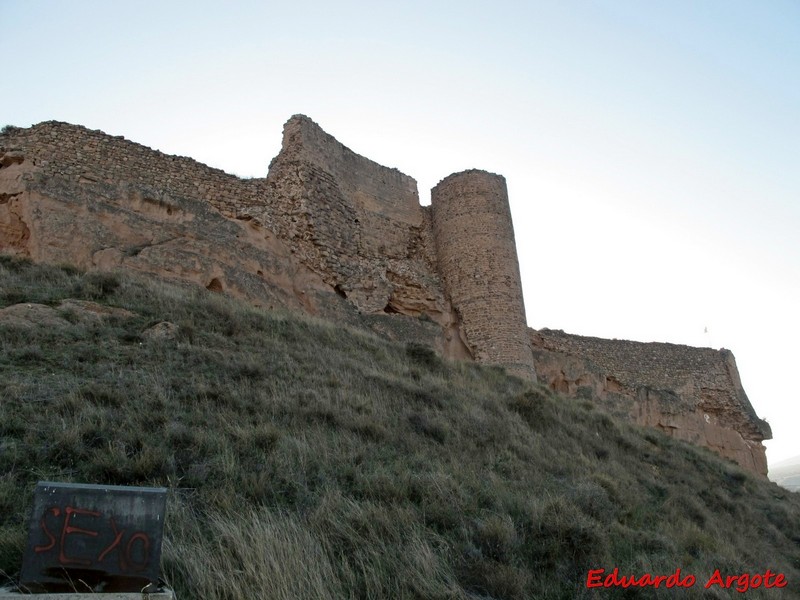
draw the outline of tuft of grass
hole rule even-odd
[[[33,488],[37,480],[167,486],[170,490],[162,572],[180,597],[237,600],[255,597],[288,598],[433,598],[450,599],[585,598],[588,569],[618,567],[623,574],[693,572],[700,580],[719,568],[729,573],[782,572],[790,582],[800,581],[800,498],[701,449],[618,421],[585,400],[569,400],[507,375],[501,369],[446,361],[425,346],[389,344],[367,333],[280,312],[266,312],[204,290],[121,274],[88,273],[0,256],[0,307],[22,302],[56,306],[69,297],[126,309],[130,314],[86,319],[76,312],[53,327],[0,324],[0,570],[13,579],[19,573]],[[174,338],[152,339],[141,333],[162,320],[179,326]],[[666,590],[636,590],[640,598],[667,598]],[[778,590],[754,590],[749,598],[780,598]],[[608,590],[608,597],[629,597],[630,590]],[[697,585],[686,597],[711,597]]]
[[[120,285],[120,276],[112,272],[89,272],[77,281],[73,292],[76,296],[92,300],[102,300],[111,296],[117,289]]]
[[[447,437],[447,431],[445,426],[441,423],[422,413],[412,413],[408,419],[413,431],[422,435],[430,438],[440,444],[444,444]]]
[[[307,598],[311,600],[331,600],[342,597],[342,589],[323,539],[311,528],[291,513],[253,507],[244,512],[221,511],[208,514],[197,514],[188,506],[173,503],[171,507],[175,515],[170,521],[164,547],[164,577],[175,589],[191,589],[193,597],[217,600],[232,598],[251,598],[267,591],[272,598]]]
[[[414,342],[410,342],[405,345],[406,354],[413,363],[424,368],[435,371],[442,368],[444,364],[442,358],[429,346]]]

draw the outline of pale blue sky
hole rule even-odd
[[[23,126],[51,118],[81,124],[246,176],[263,176],[279,147],[282,124],[294,113],[306,113],[353,150],[417,178],[425,204],[432,186],[452,172],[474,167],[502,173],[508,180],[530,325],[590,335],[730,348],[736,354],[744,385],[757,412],[771,423],[776,439],[767,445],[771,463],[799,454],[800,403],[792,375],[798,369],[800,327],[800,3],[792,0],[465,2],[152,2],[0,0],[0,29],[4,51],[0,122]]]

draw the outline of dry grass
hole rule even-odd
[[[167,538],[162,571],[180,598],[226,599],[367,598],[551,599],[591,597],[584,588],[588,569],[602,567],[629,573],[671,573],[678,567],[704,581],[716,567],[730,573],[780,571],[796,586],[800,581],[800,501],[797,496],[748,474],[708,452],[618,422],[585,401],[570,401],[506,375],[499,369],[448,363],[422,346],[389,344],[369,334],[287,314],[263,312],[208,292],[113,274],[92,274],[4,259],[0,261],[0,307],[24,301],[56,306],[65,298],[86,299],[131,310],[136,316],[88,319],[65,313],[66,326],[27,328],[0,322],[0,568],[13,578],[20,566],[33,487],[38,479],[170,487]],[[179,325],[175,340],[152,341],[141,333],[163,319]],[[777,589],[747,593],[751,598],[796,598]],[[673,598],[674,590],[640,590],[636,598]],[[718,597],[696,585],[685,597]],[[602,597],[630,597],[627,590],[609,590]]]
[[[179,508],[173,503],[169,532],[164,549],[164,575],[167,580],[181,581],[191,585],[192,596],[212,600],[253,597],[253,590],[264,589],[267,581],[270,598],[302,598],[312,600],[327,600],[343,597],[333,565],[321,539],[294,515],[286,512],[275,512],[263,507],[234,512],[215,512],[209,515],[196,514],[190,506]]]

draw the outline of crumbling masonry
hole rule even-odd
[[[546,330],[537,332],[527,328],[514,235],[505,182],[500,175],[474,170],[448,176],[433,189],[431,206],[420,206],[415,179],[355,154],[306,117],[297,114],[286,123],[282,148],[265,178],[241,179],[187,158],[170,156],[117,137],[60,122],[45,122],[26,129],[7,127],[0,136],[0,251],[44,262],[68,262],[87,269],[127,269],[200,284],[269,307],[287,307],[370,329],[388,338],[428,343],[448,357],[501,365],[518,376],[540,380],[556,390],[600,402],[621,416],[711,448],[754,472],[767,473],[763,441],[771,436],[768,426],[756,416],[741,386],[731,352],[682,346],[601,340]]]

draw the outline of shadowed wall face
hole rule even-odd
[[[526,332],[526,322],[517,254],[505,180],[502,176],[476,170],[471,170],[452,175],[441,181],[432,191],[433,228],[439,271],[451,302],[460,317],[469,347],[477,361],[502,365],[515,374],[535,380],[532,351]]]

